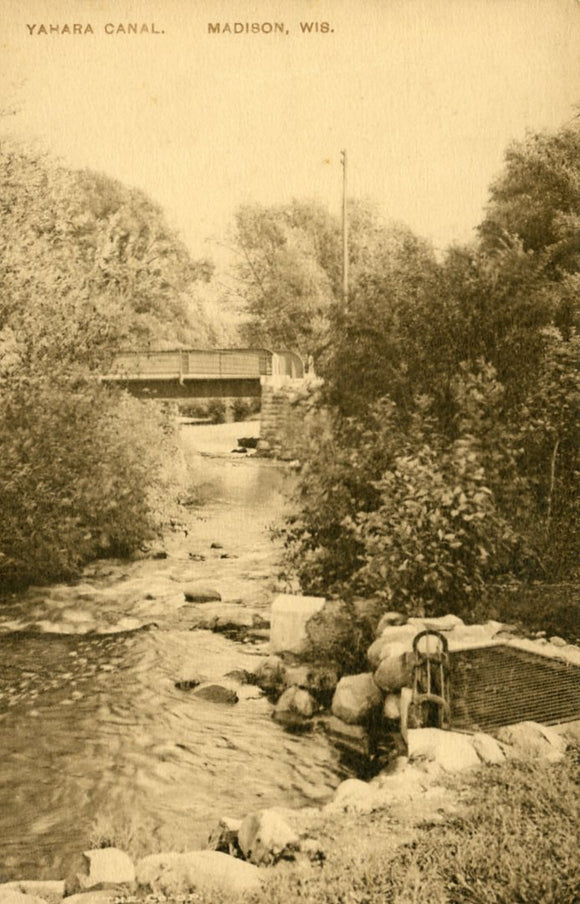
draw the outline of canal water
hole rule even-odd
[[[182,426],[181,434],[196,503],[188,508],[184,528],[166,538],[167,557],[124,561],[105,560],[88,567],[79,583],[33,588],[0,608],[0,881],[16,878],[63,878],[72,854],[107,838],[140,853],[201,847],[220,815],[239,817],[253,809],[272,805],[299,806],[322,803],[342,778],[337,756],[322,733],[295,737],[272,720],[270,704],[255,686],[241,685],[237,705],[211,704],[175,687],[175,683],[192,678],[218,682],[233,669],[255,670],[267,650],[267,642],[243,643],[207,631],[191,630],[195,607],[184,605],[183,586],[200,582],[219,591],[225,603],[267,611],[276,590],[276,568],[279,551],[268,530],[283,514],[288,469],[268,461],[232,454],[237,435],[247,436],[257,425]]]

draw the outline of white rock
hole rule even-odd
[[[580,665],[580,649],[577,645],[567,644],[564,646],[559,648],[558,651],[559,657],[563,659],[571,664]]]
[[[66,904],[112,904],[115,899],[119,897],[119,892],[117,888],[112,888],[108,890],[90,890],[74,894],[66,897]]]
[[[261,890],[262,878],[256,866],[220,852],[212,851],[193,851],[184,853],[164,853],[147,856],[136,864],[136,876],[138,885],[149,889],[153,892],[171,895],[198,890],[236,895]]]
[[[497,736],[500,741],[508,746],[507,755],[519,758],[528,758],[543,759],[553,762],[561,760],[564,754],[567,744],[566,739],[553,729],[532,721],[527,721],[503,727],[497,731]]]
[[[399,694],[389,693],[385,697],[383,707],[383,714],[386,719],[393,720],[399,720],[401,713],[401,702]]]
[[[424,795],[433,782],[433,778],[424,771],[409,763],[408,758],[400,758],[402,766],[391,773],[381,773],[371,781],[371,786],[376,786],[384,806],[397,801],[413,799]]]
[[[413,625],[405,625],[401,626],[387,626],[382,633],[371,645],[367,652],[367,658],[372,668],[377,669],[383,658],[393,655],[392,650],[398,651],[403,650],[411,652],[414,638],[419,633],[419,629]]]
[[[239,845],[246,859],[257,865],[264,865],[273,864],[283,857],[291,856],[299,846],[299,836],[275,810],[261,810],[247,815],[242,822],[238,835]]]
[[[51,899],[64,897],[65,884],[63,880],[16,880],[0,885],[0,892],[11,889],[30,896],[34,896]]]
[[[271,614],[270,649],[272,653],[291,652],[297,654],[304,652],[308,646],[309,642],[307,631],[307,625],[311,618],[322,610],[325,604],[325,598],[284,594],[277,596],[272,605]]]
[[[323,811],[328,813],[339,812],[352,812],[371,813],[377,806],[377,790],[367,783],[357,779],[347,779],[339,785],[331,802],[324,807]]]
[[[375,707],[381,706],[382,700],[382,694],[374,681],[371,673],[362,673],[362,674],[346,676],[340,679],[334,694],[331,707],[333,715],[349,724],[361,724]]]
[[[439,766],[446,772],[456,772],[475,767],[480,765],[480,760],[469,735],[433,728],[408,729],[408,751],[410,760],[424,759]]]
[[[99,849],[91,849],[83,852],[82,857],[73,867],[65,882],[65,892],[69,896],[77,892],[88,890],[99,884],[132,884],[135,879],[135,868],[131,859],[125,852],[116,848],[110,847]]]
[[[283,721],[288,717],[295,717],[307,719],[312,717],[317,708],[316,703],[312,695],[306,690],[297,686],[286,689],[277,702],[274,711],[274,717],[279,720]]]
[[[449,651],[455,651],[475,648],[495,644],[494,637],[497,632],[492,624],[488,622],[487,624],[481,625],[464,625],[454,628],[448,637]]]
[[[452,614],[438,617],[412,617],[408,619],[408,624],[417,626],[421,630],[430,629],[442,632],[450,631],[464,624],[463,620],[459,617]]]
[[[46,904],[45,899],[34,895],[24,893],[12,888],[7,888],[4,886],[0,886],[0,904]]]
[[[481,761],[487,764],[499,764],[505,761],[505,754],[501,746],[496,739],[484,733],[478,732],[471,736],[472,744]]]

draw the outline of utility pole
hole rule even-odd
[[[347,207],[347,154],[344,148],[341,152],[341,161],[343,169],[343,186],[342,209],[342,240],[343,262],[343,300],[345,311],[348,305],[348,230]]]

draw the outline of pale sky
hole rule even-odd
[[[439,246],[468,239],[481,218],[489,183],[501,168],[503,153],[510,139],[523,137],[527,130],[554,129],[571,119],[580,100],[580,0],[288,0],[281,2],[178,0],[123,2],[116,0],[0,0],[1,107],[14,98],[19,114],[4,119],[0,128],[37,141],[71,165],[99,170],[143,190],[160,203],[195,255],[213,255],[219,247],[206,239],[221,239],[239,202],[277,203],[293,198],[316,198],[338,214],[341,190],[340,148],[348,150],[350,194],[377,200],[385,217],[401,221]],[[208,34],[208,23],[283,22],[285,34]],[[40,24],[64,26],[91,25],[95,34],[37,34]],[[105,34],[107,25],[138,23],[163,34]],[[301,34],[299,22],[329,22],[333,32]]]

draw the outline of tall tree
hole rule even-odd
[[[553,133],[530,134],[525,140],[511,143],[506,152],[504,170],[490,188],[490,201],[486,215],[479,229],[484,250],[496,249],[516,235],[522,242],[524,250],[544,254],[552,268],[576,273],[580,267],[580,120],[576,119],[574,124]]]
[[[195,299],[195,282],[212,274],[206,263],[193,261],[182,243],[167,227],[161,210],[142,193],[97,173],[68,170],[43,157],[29,153],[5,141],[0,147],[0,179],[2,187],[0,206],[0,330],[10,328],[18,338],[21,354],[36,368],[44,361],[97,363],[106,348],[136,343],[190,341],[195,337],[201,345],[211,341],[211,332]]]

